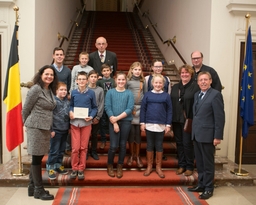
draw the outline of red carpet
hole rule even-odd
[[[54,200],[53,205],[111,205],[187,205],[205,205],[209,204],[206,201],[198,199],[198,193],[187,192],[187,187],[166,187],[162,188],[158,187],[150,188],[139,187],[127,188],[123,187],[113,188],[112,187],[108,188],[71,188],[66,188],[62,187],[64,188],[59,188],[58,192]]]

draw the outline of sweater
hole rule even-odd
[[[81,67],[81,65],[76,65],[72,68],[71,77],[71,86],[70,90],[71,88],[70,93],[73,90],[78,88],[76,81],[77,77],[77,74],[82,71],[86,72],[87,74],[92,70],[94,69],[91,66],[87,65],[85,67]]]
[[[94,91],[91,90],[87,88],[84,92],[81,93],[78,89],[73,90],[71,94],[70,107],[70,111],[74,112],[74,107],[88,108],[88,118],[90,115],[93,119],[96,116],[97,112],[97,108],[96,99]],[[72,125],[81,127],[90,125],[91,124],[91,120],[90,122],[87,122],[83,119],[72,119],[70,122]]]
[[[71,70],[67,67],[63,65],[62,69],[60,72],[58,69],[56,65],[57,64],[53,64],[56,70],[56,75],[57,73],[58,79],[59,81],[65,83],[67,86],[67,91],[69,92],[71,85]]]
[[[98,86],[94,87],[96,88],[90,88],[88,85],[88,89],[93,90],[95,93],[96,99],[96,103],[98,107],[98,111],[96,117],[99,121],[101,117],[102,117],[104,109],[104,92],[102,88]]]
[[[134,103],[134,98],[132,92],[129,90],[125,90],[122,92],[118,92],[115,88],[108,91],[105,98],[105,110],[108,116],[109,117],[113,116],[117,116],[124,112],[128,115],[124,118],[121,120],[129,120],[131,121],[133,119],[132,114],[131,115],[133,109]]]
[[[140,117],[140,123],[162,124],[167,125],[171,125],[172,123],[172,106],[171,99],[169,94],[165,92],[159,93],[154,93],[150,91],[146,93],[145,94],[141,104]]]
[[[97,85],[101,87],[102,89],[103,87],[104,92],[105,97],[107,92],[107,91],[113,88],[115,88],[115,82],[113,78],[109,78],[107,79],[103,77],[103,78],[97,81]]]
[[[132,76],[130,80],[127,81],[126,88],[130,90],[131,90],[131,93],[132,91],[134,97],[135,105],[140,105],[144,95],[143,90],[143,86],[144,86],[143,84],[141,91],[140,88],[140,83],[143,83],[141,82],[140,81],[140,77],[138,77]],[[140,92],[140,96],[139,96],[139,92]],[[138,100],[138,96],[139,98]]]
[[[63,134],[67,132],[70,126],[69,111],[70,102],[69,101],[67,98],[65,98],[62,100],[59,98],[55,96],[56,104],[56,106],[54,110],[53,111],[53,125],[52,129],[57,133],[63,133]]]

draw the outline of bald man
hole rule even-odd
[[[205,71],[210,73],[212,78],[212,82],[211,87],[221,92],[222,88],[221,82],[217,72],[211,67],[207,66],[202,63],[203,61],[203,54],[199,51],[195,51],[191,53],[191,58],[193,66],[194,71],[195,69],[195,74],[194,79],[196,83],[197,81],[197,77],[200,72]]]
[[[112,71],[112,72],[111,76],[113,77],[114,76],[116,71],[117,71],[117,60],[116,53],[106,50],[106,49],[108,45],[107,40],[103,37],[98,37],[96,40],[96,41],[95,45],[98,50],[94,52],[91,53],[90,52],[88,65],[92,67],[99,75],[100,76],[102,76],[101,69],[102,64],[107,64],[111,67]]]

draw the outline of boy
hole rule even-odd
[[[112,69],[111,68],[108,64],[102,64],[101,71],[102,75],[103,75],[102,79],[98,80],[97,85],[104,89],[104,98],[106,95],[107,91],[115,87],[115,82],[113,78],[111,78]],[[108,117],[105,111],[105,109],[102,116],[102,117],[100,120],[100,126],[101,142],[100,149],[104,149],[106,144],[106,133],[108,129],[108,121],[109,123]]]
[[[71,95],[70,106],[70,110],[69,114],[70,116],[72,147],[72,153],[71,158],[72,172],[70,176],[71,179],[75,179],[77,175],[79,180],[84,180],[84,170],[86,166],[86,157],[88,146],[88,142],[90,137],[92,120],[97,114],[97,109],[95,93],[87,88],[87,82],[88,84],[87,75],[84,71],[78,73],[76,81],[78,84],[78,88],[72,91]],[[84,117],[75,117],[74,108],[88,108],[88,116]],[[81,115],[80,111],[77,115]]]
[[[88,83],[88,88],[94,91],[96,96],[96,102],[98,107],[98,111],[96,116],[93,120],[92,123],[91,142],[91,150],[90,154],[93,159],[95,160],[99,160],[99,158],[97,152],[97,143],[98,141],[97,136],[99,128],[100,123],[99,123],[103,113],[104,109],[104,92],[102,88],[96,85],[96,84],[98,80],[98,73],[94,70],[93,70],[89,72],[88,76],[88,80],[89,84]]]
[[[92,70],[94,69],[90,66],[88,65],[87,64],[89,60],[89,54],[86,52],[81,52],[79,55],[79,60],[80,64],[79,65],[75,65],[72,69],[71,76],[71,88],[70,92],[78,87],[76,81],[77,76],[78,72],[83,71],[85,71],[87,74]]]

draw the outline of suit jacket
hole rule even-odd
[[[28,92],[25,102],[23,106],[22,113],[23,122],[26,127],[45,130],[50,130],[52,126],[53,120],[53,109],[55,108],[56,104],[53,93],[50,90],[50,99],[49,96],[45,93],[48,91],[46,91],[36,84],[37,85],[32,86]]]
[[[199,100],[199,95],[200,91],[196,92],[194,96],[193,114],[192,131],[192,140],[195,140],[199,142],[206,143],[212,143],[215,138],[218,139],[223,139],[223,133],[225,121],[224,105],[223,100],[222,94],[218,91],[210,87],[203,98],[203,99]]]
[[[97,71],[100,76],[102,76],[101,72],[101,68],[102,64],[106,63],[107,64],[112,68],[113,72],[112,71],[112,76],[114,76],[116,71],[117,71],[117,58],[115,53],[107,50],[106,51],[105,61],[102,63],[97,50],[97,51],[90,53],[89,58],[88,66],[89,65],[96,71]]]

